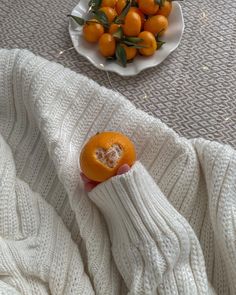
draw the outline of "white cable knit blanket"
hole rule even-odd
[[[110,295],[133,294],[236,294],[236,152],[230,147],[201,139],[189,140],[182,138],[158,120],[138,110],[128,101],[120,95],[97,85],[96,83],[61,66],[22,50],[0,50],[0,294],[82,294]],[[98,186],[88,195],[84,192],[79,174],[78,158],[82,146],[89,137],[102,130],[118,130],[128,135],[137,147],[138,161],[128,173],[113,178]]]

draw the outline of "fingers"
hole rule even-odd
[[[84,188],[86,192],[89,192],[96,187],[98,183],[88,182],[84,184]]]
[[[117,175],[121,175],[127,172],[131,169],[129,165],[127,164],[125,164],[120,167],[119,168],[117,172]]]
[[[84,183],[84,188],[86,192],[89,192],[96,187],[99,183],[100,182],[97,182],[93,181],[88,178],[81,172],[80,174],[81,178]],[[117,172],[117,175],[121,175],[129,171],[132,168],[127,164],[125,164],[120,167],[119,168]]]
[[[84,183],[84,188],[86,192],[89,192],[98,185],[98,182],[93,181],[88,178],[81,172],[80,174],[81,178]]]
[[[80,175],[83,182],[86,183],[90,182],[92,181],[88,178],[81,172]]]

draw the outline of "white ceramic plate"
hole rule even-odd
[[[174,1],[172,11],[168,19],[169,21],[169,25],[168,29],[165,33],[160,39],[166,42],[153,56],[147,57],[137,56],[132,63],[127,64],[126,69],[114,61],[108,61],[103,57],[102,57],[98,51],[97,45],[92,44],[85,41],[82,35],[82,27],[77,24],[72,18],[69,18],[69,33],[72,40],[73,45],[77,52],[88,59],[93,65],[102,70],[114,72],[122,76],[131,76],[136,75],[143,70],[152,67],[159,65],[167,56],[177,48],[180,43],[184,29],[184,23],[182,11],[180,4]],[[73,15],[85,18],[88,10],[88,0],[81,0],[71,13]]]

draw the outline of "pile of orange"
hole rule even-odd
[[[158,38],[164,34],[168,27],[168,17],[172,8],[172,0],[91,0],[90,3],[94,16],[90,19],[79,24],[83,24],[83,37],[89,42],[95,43],[98,42],[98,45],[101,55],[109,59],[117,59],[124,67],[128,61],[132,61],[136,55],[140,54],[144,56],[152,56],[164,43]]]

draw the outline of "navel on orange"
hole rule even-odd
[[[127,136],[121,133],[117,132],[109,131],[111,132],[104,132],[97,134],[89,139],[83,148],[80,155],[80,165],[81,169],[85,176],[94,181],[102,182],[115,175],[119,167],[125,164],[132,166],[136,159],[136,154],[134,145]]]

